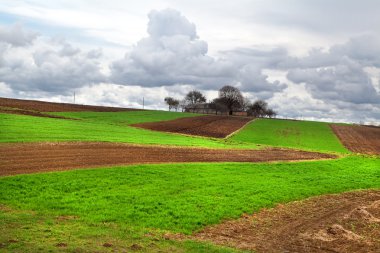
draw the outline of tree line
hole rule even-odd
[[[275,117],[277,114],[273,109],[268,107],[268,103],[263,100],[259,100],[252,102],[247,98],[243,96],[241,92],[238,88],[228,85],[221,87],[218,93],[218,97],[212,100],[209,104],[210,108],[215,110],[217,112],[226,112],[230,115],[232,115],[234,111],[240,111],[247,112],[247,116],[260,117]],[[177,111],[180,107],[183,111],[187,108],[191,108],[197,105],[206,103],[206,98],[199,90],[194,90],[187,93],[185,97],[181,100],[176,99],[172,97],[166,97],[164,100],[168,106],[170,111],[173,109]]]

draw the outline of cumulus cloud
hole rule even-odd
[[[272,83],[267,81],[266,76],[261,74],[261,68],[270,65],[275,65],[275,59],[271,59],[270,55],[278,55],[282,57],[288,53],[282,48],[267,52],[252,50],[247,54],[245,49],[238,49],[234,52],[223,52],[220,58],[215,58],[208,55],[208,44],[198,38],[195,25],[188,20],[176,10],[168,9],[160,11],[152,11],[149,15],[148,31],[149,37],[144,38],[137,43],[130,53],[126,54],[124,58],[112,63],[111,67],[111,80],[116,83],[127,85],[139,85],[147,87],[167,86],[181,84],[195,85],[204,89],[218,89],[224,85],[229,84],[237,85],[244,91],[257,91],[259,97],[266,98],[273,96],[273,93],[282,91],[286,85],[276,82]]]
[[[0,42],[10,44],[8,45],[17,46],[26,46],[32,44],[33,41],[37,38],[38,34],[39,33],[24,30],[21,24],[15,24],[11,26],[0,26]]]
[[[168,9],[163,11],[159,11],[153,10],[148,15],[149,19],[148,28],[148,33],[152,38],[168,37],[177,35],[181,35],[188,36],[192,40],[198,38],[196,30],[195,24],[191,23],[186,17],[182,15],[177,11],[173,9]]]
[[[312,50],[308,56],[291,61],[290,69],[287,76],[289,80],[298,83],[305,83],[307,89],[314,98],[337,103],[341,101],[356,104],[380,104],[380,95],[375,88],[373,81],[369,75],[365,70],[366,67],[372,67],[377,68],[380,62],[379,56],[380,50],[379,37],[371,35],[353,37],[347,42],[343,44],[333,46],[326,52],[316,49]]]
[[[380,114],[380,37],[374,33],[367,33],[349,38],[346,43],[332,45],[328,48],[314,48],[305,56],[291,56],[288,47],[274,44],[238,48],[219,52],[211,56],[209,52],[208,43],[200,38],[195,25],[178,11],[170,9],[159,11],[151,11],[148,15],[147,37],[141,39],[120,59],[115,59],[102,53],[102,49],[85,50],[63,39],[47,38],[25,29],[20,24],[0,27],[0,95],[35,98],[49,98],[69,102],[71,98],[70,94],[74,88],[78,97],[84,103],[125,106],[130,107],[141,107],[141,97],[145,97],[146,105],[153,109],[164,108],[163,98],[168,95],[180,98],[191,89],[201,89],[211,99],[219,88],[227,84],[233,85],[241,89],[247,97],[254,99],[266,99],[282,115],[290,117],[306,117],[310,119],[339,119],[343,117],[366,121],[377,120]]]
[[[217,83],[228,83],[233,72],[233,65],[227,62],[221,61],[217,61],[213,58],[207,55],[208,47],[207,43],[197,38],[196,34],[195,25],[191,23],[177,11],[171,9],[167,9],[162,11],[153,11],[148,15],[150,19],[148,29],[149,37],[141,39],[135,46],[130,53],[126,54],[124,58],[114,62],[111,66],[111,80],[117,83],[129,85],[139,85],[149,87],[153,87],[165,85],[186,84],[191,84],[211,86]]]
[[[36,37],[36,33],[25,31],[19,24],[8,29],[9,30],[6,34],[13,34],[0,42],[0,71],[1,81],[5,83],[14,90],[21,91],[37,91],[61,93],[69,92],[71,89],[80,87],[94,83],[98,83],[106,79],[101,72],[100,62],[101,52],[93,51],[85,52],[80,49],[61,39],[45,40],[40,37]]]

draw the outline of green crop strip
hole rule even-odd
[[[30,142],[53,141],[94,141],[117,142],[144,144],[150,144],[203,147],[216,148],[257,148],[256,144],[241,144],[238,142],[208,138],[188,136],[166,133],[141,129],[129,126],[129,124],[152,121],[170,120],[187,114],[163,112],[144,112],[93,113],[58,113],[56,114],[82,120],[71,120],[47,118],[20,115],[6,114],[0,114],[0,142]]]
[[[6,177],[0,179],[0,203],[26,210],[33,210],[41,213],[61,215],[75,215],[88,222],[111,222],[127,224],[132,227],[161,229],[176,232],[190,233],[210,224],[215,224],[226,218],[237,218],[243,213],[250,213],[264,207],[270,207],[277,203],[281,203],[327,193],[341,192],[356,189],[380,188],[380,159],[352,156],[335,160],[291,163],[249,164],[251,163],[189,164],[147,165],[88,170],[84,170]]]
[[[319,151],[324,152],[350,153],[341,143],[332,131],[328,124],[323,122],[299,121],[268,119],[256,119],[235,135],[230,138],[231,140],[249,143],[261,144],[275,146],[293,148]]]

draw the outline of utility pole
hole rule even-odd
[[[143,110],[144,108],[144,96],[143,98]]]
[[[74,90],[73,99],[75,105],[75,92]]]

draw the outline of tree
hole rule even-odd
[[[229,115],[233,115],[232,114],[234,110],[239,110],[242,108],[244,99],[239,89],[235,87],[227,85],[226,85],[219,90],[219,103],[220,103],[224,104],[227,108],[229,112]]]
[[[268,108],[268,103],[263,100],[257,100],[250,106],[248,110],[248,114],[253,116],[256,117],[263,117],[265,115]]]
[[[172,97],[165,97],[164,101],[165,101],[169,108],[169,110],[170,112],[173,107],[177,112],[179,105],[179,100],[175,99]]]
[[[277,116],[277,112],[270,108],[269,108],[266,113],[266,115],[270,118],[275,118]]]
[[[180,101],[179,102],[179,107],[181,108],[182,112],[184,112],[187,106],[188,105],[186,100],[184,99]]]
[[[191,91],[186,95],[184,100],[189,104],[192,105],[196,104],[205,103],[206,101],[206,97],[200,92],[196,90],[192,90],[194,91]]]
[[[248,111],[250,107],[252,104],[250,100],[246,97],[243,97],[242,106],[241,110],[242,109],[244,111]]]
[[[247,111],[249,116],[250,115],[256,117],[263,117],[267,116],[271,118],[276,116],[277,114],[274,110],[268,107],[268,103],[263,100],[257,100],[250,106],[249,107]]]

